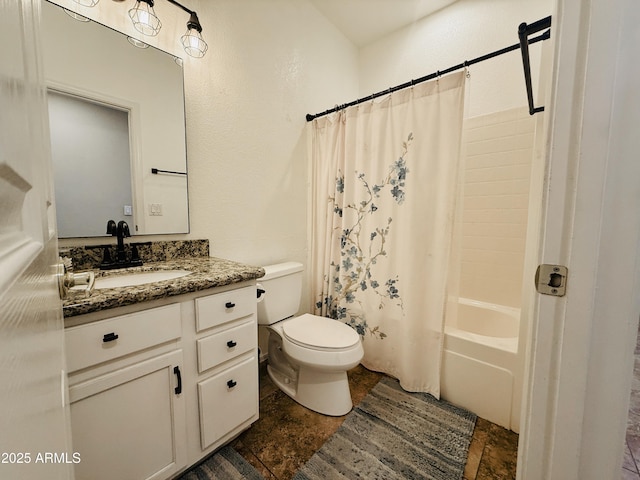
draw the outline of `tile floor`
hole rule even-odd
[[[260,419],[249,429],[241,434],[232,444],[267,480],[289,480],[322,445],[331,434],[336,431],[345,417],[327,417],[311,411],[299,405],[282,392],[272,383],[263,365],[260,377]],[[464,475],[464,480],[506,480],[515,479],[518,435],[478,417],[469,451],[469,455]],[[359,366],[348,372],[353,403],[357,404],[378,381],[382,375]]]
[[[621,480],[640,480],[640,381],[640,332],[639,330],[635,353],[634,375],[632,386],[629,411],[628,413],[627,428],[622,474]]]

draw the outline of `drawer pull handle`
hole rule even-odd
[[[237,384],[238,383],[233,380],[229,380],[227,383],[228,388],[230,389],[236,386]]]
[[[103,337],[103,343],[105,343],[113,341],[118,339],[119,337],[118,335],[113,332],[106,334]]]
[[[228,348],[232,348],[236,346],[238,344],[235,341],[231,340],[227,342],[227,346]]]
[[[227,302],[225,305],[226,308],[229,309],[233,308],[237,305],[235,303],[231,302]]]
[[[182,383],[181,374],[180,370],[178,366],[175,366],[173,370],[174,373],[177,377],[177,381],[178,383],[174,390],[174,391],[176,395],[181,393],[182,389]]]

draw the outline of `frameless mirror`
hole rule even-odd
[[[51,139],[59,238],[105,236],[107,220],[126,220],[133,235],[189,233],[183,72],[175,57],[154,47],[137,48],[128,41],[126,36],[101,24],[75,20],[60,7],[43,1],[42,16],[42,29],[44,72],[48,88]]]

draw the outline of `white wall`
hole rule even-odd
[[[350,98],[357,94],[357,51],[309,2],[296,0],[253,1],[202,2],[201,22],[213,26],[204,32],[211,48],[203,62],[192,61],[187,64],[187,106],[192,236],[211,238],[211,254],[261,264],[289,259],[305,262],[308,241],[306,220],[307,184],[305,114],[319,110],[341,98]]]
[[[523,22],[532,23],[551,14],[552,0],[461,0],[399,31],[389,35],[363,48],[360,54],[360,96],[364,96],[452,66],[519,42],[517,33],[519,24]],[[466,116],[470,117],[496,112],[527,105],[527,100],[520,52],[517,50],[496,58],[471,66],[470,88]],[[539,64],[540,42],[530,47],[534,89],[536,93]]]
[[[204,33],[211,48],[206,57],[186,63],[187,118],[191,225],[191,238],[210,238],[212,255],[262,265],[288,260],[306,263],[309,243],[307,236],[307,158],[305,114],[323,109],[338,98],[353,98],[357,93],[357,50],[309,2],[300,0],[242,1],[231,0],[223,2],[200,2],[204,10],[198,12],[201,22],[210,26]],[[300,305],[310,305],[307,287]]]

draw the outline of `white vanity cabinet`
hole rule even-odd
[[[254,284],[249,286],[201,297],[195,299],[195,340],[197,363],[196,382],[199,416],[200,448],[202,452],[211,451],[246,428],[258,418],[258,374],[256,288]]]
[[[81,461],[75,465],[75,480],[150,479],[163,480],[182,469],[186,464],[186,418],[184,393],[182,388],[183,354],[180,347],[181,327],[180,304],[173,304],[66,329],[65,334],[69,374],[69,395],[73,449],[80,454]]]
[[[74,466],[76,480],[168,480],[198,462],[247,428],[258,419],[258,368],[256,290],[255,280],[172,297],[143,310],[145,303],[139,304],[140,309],[118,310],[133,312],[65,328],[73,450],[80,453],[81,461]],[[108,314],[106,309],[98,318]]]

